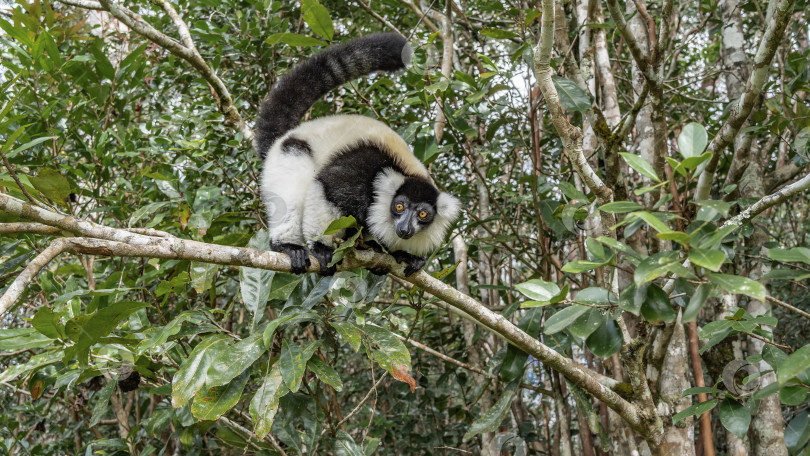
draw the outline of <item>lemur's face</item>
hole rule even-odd
[[[413,201],[405,195],[399,194],[392,200],[391,209],[391,214],[394,221],[394,225],[397,236],[403,239],[409,239],[422,230],[429,226],[432,222],[436,214],[436,210],[434,205],[423,201]]]

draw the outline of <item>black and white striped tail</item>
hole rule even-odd
[[[271,91],[267,99],[262,103],[257,121],[254,148],[262,158],[278,138],[297,126],[305,113],[315,102],[331,90],[349,81],[376,71],[394,71],[404,68],[410,56],[410,48],[406,48],[408,40],[396,33],[376,33],[325,49],[295,66],[288,73],[281,77]]]

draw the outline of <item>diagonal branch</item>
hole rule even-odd
[[[161,6],[176,26],[181,39],[182,43],[157,30],[139,15],[132,11],[117,4],[112,0],[101,0],[97,2],[90,0],[59,0],[66,4],[86,9],[106,11],[140,35],[157,44],[188,63],[197,70],[202,77],[208,83],[217,104],[219,111],[224,115],[226,124],[232,126],[241,133],[245,141],[252,143],[253,137],[253,132],[247,125],[235,106],[232,96],[226,85],[208,65],[198,51],[191,38],[188,27],[170,3],[165,0],[154,0],[155,3]]]
[[[767,209],[783,202],[794,195],[810,189],[810,173],[803,178],[789,185],[770,195],[764,197],[737,215],[726,221],[722,227],[731,226],[740,226],[753,218]]]
[[[785,30],[793,10],[794,0],[772,0],[768,11],[774,11],[760,42],[754,60],[753,69],[746,84],[745,90],[733,104],[727,119],[706,149],[713,154],[703,173],[700,175],[694,197],[694,202],[709,199],[713,179],[720,157],[720,153],[734,140],[743,124],[748,117],[767,80],[772,59],[782,41]]]

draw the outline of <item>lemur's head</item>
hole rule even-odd
[[[437,189],[429,179],[415,176],[405,176],[392,170],[382,174],[375,183],[377,200],[372,208],[369,226],[370,231],[390,250],[402,250],[417,255],[427,255],[440,246],[451,224],[458,218],[460,210],[460,202],[454,197]]]

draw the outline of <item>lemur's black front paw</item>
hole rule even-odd
[[[404,270],[405,276],[410,276],[424,267],[426,263],[426,258],[421,256],[416,256],[404,251],[397,251],[392,254],[397,261],[398,262],[407,264]]]
[[[291,264],[290,272],[294,274],[302,274],[306,272],[311,264],[309,257],[309,251],[302,246],[290,243],[271,243],[271,250],[287,254],[290,258]]]
[[[334,249],[331,247],[321,242],[316,242],[312,244],[311,249],[312,254],[318,261],[320,268],[320,275],[328,276],[334,275],[336,271],[336,266],[334,265],[330,267],[327,265],[333,260]]]

